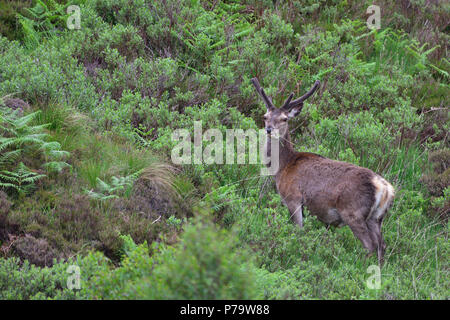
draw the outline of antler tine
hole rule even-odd
[[[263,88],[261,88],[260,84],[257,78],[255,77],[256,78],[252,78],[251,80],[257,91],[263,99],[266,105],[269,109],[271,109],[275,108],[275,107],[270,99],[266,94]]]
[[[314,86],[305,94],[299,98],[293,101],[289,104],[289,109],[299,105],[300,104],[305,100],[308,98],[316,91],[320,84],[320,82],[318,79],[314,84]]]
[[[283,109],[287,109],[289,106],[292,99],[294,95],[294,93],[291,93],[288,98],[287,98],[285,102],[281,108]]]
[[[255,77],[256,78],[252,78],[251,80],[257,91],[259,94],[261,91],[261,87],[259,82],[257,78]]]

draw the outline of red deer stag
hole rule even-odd
[[[278,139],[279,147],[279,163],[278,170],[274,176],[277,189],[289,211],[293,220],[301,227],[303,226],[302,208],[304,206],[323,223],[340,227],[348,224],[354,234],[368,251],[370,256],[377,249],[378,262],[382,264],[386,246],[381,233],[382,221],[394,198],[394,189],[391,184],[371,170],[348,163],[332,160],[316,154],[305,152],[296,152],[293,147],[288,126],[288,120],[298,115],[303,107],[303,102],[313,94],[319,86],[320,82],[316,81],[312,89],[300,98],[293,100],[292,92],[281,108],[276,108],[259,83],[257,79],[253,77],[252,81],[258,93],[264,101],[267,107],[267,111],[264,116],[265,128],[268,135]],[[270,139],[268,139],[267,155],[270,159]],[[274,135],[276,129],[278,134]]]

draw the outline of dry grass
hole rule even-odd
[[[168,164],[160,163],[154,163],[149,166],[141,170],[139,177],[141,179],[148,182],[153,186],[159,190],[163,190],[169,194],[171,198],[179,198],[180,195],[175,183],[175,175],[178,170],[174,167]]]

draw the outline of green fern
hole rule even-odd
[[[111,183],[107,183],[99,178],[97,178],[97,191],[89,190],[85,190],[86,194],[93,199],[103,201],[111,199],[118,198],[121,196],[129,196],[134,182],[137,178],[140,172],[124,177],[119,177],[113,176],[111,179]]]
[[[40,112],[35,112],[25,115],[20,115],[18,110],[13,111],[7,108],[1,108],[4,99],[0,99],[0,188],[4,189],[15,190],[19,193],[28,193],[33,187],[38,180],[46,176],[45,174],[39,174],[26,167],[21,160],[18,164],[19,159],[23,159],[27,157],[34,158],[39,155],[45,158],[41,167],[48,172],[58,172],[71,166],[62,160],[70,155],[68,152],[61,150],[61,146],[58,142],[52,141],[47,141],[50,136],[45,131],[49,124],[37,125],[33,125],[32,123]]]
[[[35,183],[42,178],[46,176],[45,174],[40,174],[32,171],[26,166],[21,161],[17,168],[13,171],[4,170],[0,171],[0,188],[11,188],[16,190],[20,194],[29,194],[35,187]]]
[[[30,49],[38,46],[42,39],[51,37],[57,33],[58,27],[62,27],[66,22],[68,15],[65,11],[66,5],[60,4],[53,0],[47,0],[43,1],[39,0],[35,0],[35,7],[25,9],[25,15],[17,14],[17,18],[22,28],[22,31],[24,35],[24,43]]]

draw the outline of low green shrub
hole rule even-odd
[[[125,290],[125,294],[133,293],[135,298],[156,299],[252,299],[258,297],[258,292],[254,280],[253,266],[244,254],[244,250],[237,250],[236,238],[230,233],[219,230],[209,222],[203,221],[198,221],[194,224],[186,227],[180,241],[173,247],[159,248],[153,259],[153,271],[141,281],[135,283],[129,290]]]

